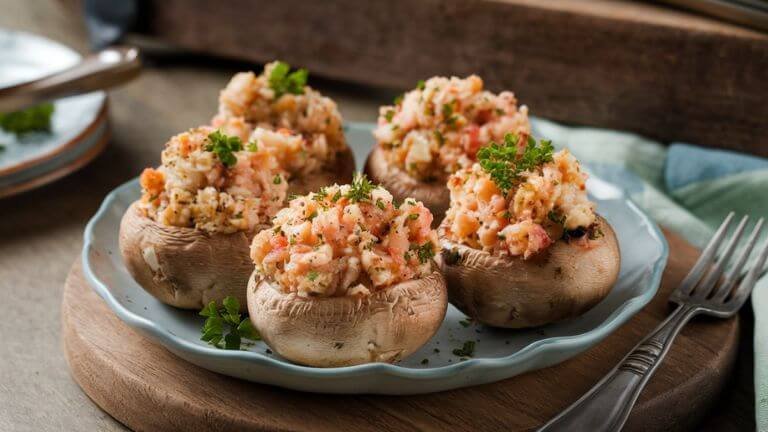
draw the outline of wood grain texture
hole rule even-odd
[[[417,80],[436,75],[480,73],[490,89],[513,89],[522,103],[528,104],[532,114],[563,122],[628,130],[664,141],[683,141],[768,155],[768,104],[763,102],[768,89],[765,71],[768,67],[768,35],[710,19],[660,6],[628,1],[584,0],[397,0],[374,2],[343,0],[316,2],[301,0],[232,0],[224,7],[212,0],[148,0],[143,31],[157,38],[196,51],[260,62],[280,58],[309,68],[313,74],[349,81],[403,89],[412,88]]]
[[[625,355],[635,343],[664,318],[669,311],[666,301],[668,292],[678,284],[697,256],[697,251],[678,237],[666,233],[671,247],[670,261],[658,294],[650,304],[599,345],[564,363],[497,383],[428,395],[402,397],[392,396],[354,396],[309,394],[245,382],[213,373],[184,362],[161,347],[150,342],[122,323],[84,281],[80,263],[75,263],[66,282],[62,306],[62,331],[66,356],[74,378],[94,401],[118,420],[137,431],[308,430],[402,431],[411,430],[532,430],[574,401]],[[626,431],[662,431],[687,430],[694,427],[719,393],[731,371],[737,349],[740,321],[696,319],[679,336],[665,360],[641,396],[627,426]]]

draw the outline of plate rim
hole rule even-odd
[[[93,120],[73,137],[69,140],[56,147],[52,148],[45,152],[37,154],[18,163],[4,168],[0,168],[0,177],[8,177],[14,174],[33,168],[51,160],[75,146],[80,142],[103,120],[102,117],[106,115],[107,105],[107,96],[105,91],[94,91],[86,94],[98,94],[101,99],[100,103]],[[70,54],[81,60],[83,57],[79,52],[68,46],[62,43],[44,36],[28,32],[8,29],[0,28],[0,32],[4,33],[32,39],[49,44]],[[8,196],[16,194],[15,192],[4,196]],[[47,182],[43,182],[39,185],[47,184]],[[43,78],[48,75],[45,75],[37,79]],[[49,176],[50,172],[45,174]]]
[[[93,246],[95,226],[109,210],[120,194],[137,186],[138,178],[124,183],[109,193],[87,225],[84,234],[84,243],[81,255],[84,275],[93,288],[119,317],[130,326],[150,334],[169,350],[186,352],[190,355],[249,362],[277,368],[279,372],[295,376],[347,378],[371,374],[379,374],[414,380],[432,380],[450,378],[458,373],[473,370],[488,372],[507,368],[552,353],[556,353],[566,348],[577,353],[599,342],[633,316],[656,295],[669,254],[669,246],[658,225],[623,191],[620,199],[633,209],[649,227],[649,232],[661,247],[661,254],[653,263],[649,289],[627,300],[611,312],[609,316],[597,326],[577,335],[551,337],[538,340],[507,356],[495,358],[477,358],[429,369],[412,368],[386,363],[370,363],[352,366],[329,368],[318,368],[300,365],[276,359],[258,352],[235,350],[222,350],[185,340],[154,322],[130,311],[117,301],[109,288],[93,272],[89,253]]]

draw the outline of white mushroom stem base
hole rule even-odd
[[[314,367],[338,367],[374,362],[395,362],[411,354],[422,346],[434,335],[444,319],[447,306],[447,295],[444,278],[437,270],[424,278],[404,282],[385,289],[377,290],[367,296],[313,297],[302,297],[294,293],[285,293],[274,282],[262,279],[255,271],[249,280],[247,297],[250,319],[265,341],[276,353],[293,362]]]

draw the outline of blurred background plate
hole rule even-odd
[[[0,142],[5,148],[0,154],[0,197],[9,196],[53,181],[78,169],[94,158],[105,145],[107,134],[107,101],[105,92],[93,92],[53,101],[55,109],[52,118],[50,133],[31,133],[18,137],[0,129]],[[0,29],[0,88],[36,79],[70,67],[80,61],[81,57],[77,52],[61,44],[42,37],[26,33]]]

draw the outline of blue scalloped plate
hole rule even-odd
[[[451,306],[438,333],[419,351],[397,364],[374,363],[349,367],[321,369],[296,365],[269,352],[262,341],[239,351],[218,350],[199,340],[202,318],[193,312],[180,310],[164,305],[145,292],[132,278],[123,264],[118,247],[118,228],[123,213],[141,193],[137,180],[130,181],[110,193],[86,228],[82,256],[86,277],[98,293],[123,321],[185,360],[212,371],[256,382],[276,385],[297,390],[328,393],[414,394],[440,391],[492,382],[564,361],[599,342],[649,302],[657,290],[668,255],[668,246],[658,227],[616,187],[593,177],[588,184],[588,189],[600,212],[612,225],[618,236],[622,257],[619,281],[606,299],[582,316],[568,321],[530,330],[497,330],[474,325],[462,326],[463,314]],[[359,167],[372,145],[371,124],[349,124],[346,134],[356,155]],[[477,342],[474,357],[463,361],[451,352],[469,339]]]

